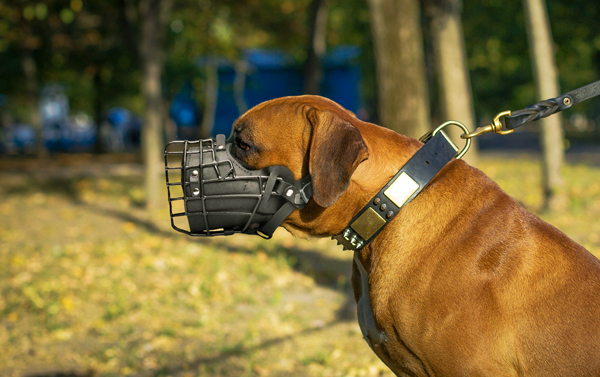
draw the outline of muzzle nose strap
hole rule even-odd
[[[273,216],[270,220],[261,227],[257,232],[258,235],[266,239],[270,239],[277,228],[297,207],[290,202],[286,202]]]
[[[312,196],[312,186],[311,182],[310,175],[307,175],[294,183],[292,186],[289,182],[282,181],[278,181],[273,190],[278,194],[282,196],[287,200],[291,202],[300,209],[303,209],[308,202]]]
[[[259,205],[258,210],[261,211],[266,207],[276,184],[278,181],[277,179],[279,175],[278,175],[277,171],[271,171],[263,192],[261,197],[261,201]]]
[[[218,134],[216,137],[216,143],[217,149],[221,150],[225,148],[226,140],[225,135],[223,134]]]
[[[281,194],[288,200],[273,216],[270,220],[261,227],[257,233],[263,238],[270,239],[275,231],[281,224],[296,208],[301,209],[308,203],[312,195],[312,186],[309,174],[296,182],[293,186],[285,184],[280,185],[279,188],[285,190]],[[287,196],[286,190],[293,190],[292,194]]]

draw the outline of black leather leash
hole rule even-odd
[[[567,93],[558,97],[538,102],[521,110],[515,111],[505,117],[505,125],[507,129],[514,129],[526,123],[547,117],[561,111],[568,109],[574,105],[600,95],[600,81],[598,81]]]
[[[518,127],[526,123],[550,116],[559,112],[570,108],[574,105],[595,97],[600,95],[600,80],[582,87],[574,90],[555,98],[544,100],[520,110],[514,111],[505,111],[496,115],[492,124],[487,126],[478,128],[472,133],[464,134],[460,137],[464,139],[469,139],[491,131],[503,135],[511,133]],[[504,118],[504,125],[507,129],[502,129],[503,125],[499,119]]]

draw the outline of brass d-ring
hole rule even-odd
[[[464,134],[469,134],[469,129],[465,125],[460,122],[456,121],[447,121],[439,126],[434,130],[429,132],[423,136],[419,140],[425,143],[429,139],[434,136],[440,131],[442,131],[446,127],[452,125],[456,126],[462,129]],[[455,158],[459,159],[463,157],[469,149],[471,145],[471,141],[468,137],[462,150],[456,154]],[[445,133],[443,133],[447,140],[455,147],[458,152],[458,149]]]

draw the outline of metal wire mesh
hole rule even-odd
[[[176,231],[195,236],[205,236],[228,235],[236,233],[256,234],[260,224],[265,222],[286,202],[275,189],[275,181],[270,185],[271,189],[265,200],[263,194],[270,176],[268,170],[251,171],[247,170],[234,161],[224,145],[216,145],[214,138],[195,141],[175,141],[167,144],[164,155],[165,161],[165,170],[171,225]],[[281,183],[281,178],[274,176],[270,178]]]

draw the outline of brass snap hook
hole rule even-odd
[[[461,135],[461,138],[469,140],[470,139],[481,135],[486,133],[493,132],[502,135],[506,135],[514,132],[514,129],[506,130],[501,129],[503,128],[500,118],[511,115],[511,111],[509,110],[500,113],[495,116],[493,123],[487,126],[477,128],[474,132]]]
[[[464,136],[469,134],[469,129],[465,125],[460,122],[456,121],[449,121],[442,124],[435,129],[429,132],[422,136],[419,140],[425,142],[435,135],[441,131],[444,136],[457,152],[455,158],[459,159],[463,157],[469,149],[471,145],[471,139]],[[443,130],[446,127],[451,125],[457,126],[462,129],[464,133],[460,137],[467,140],[462,150],[458,153],[458,148],[451,140]]]

